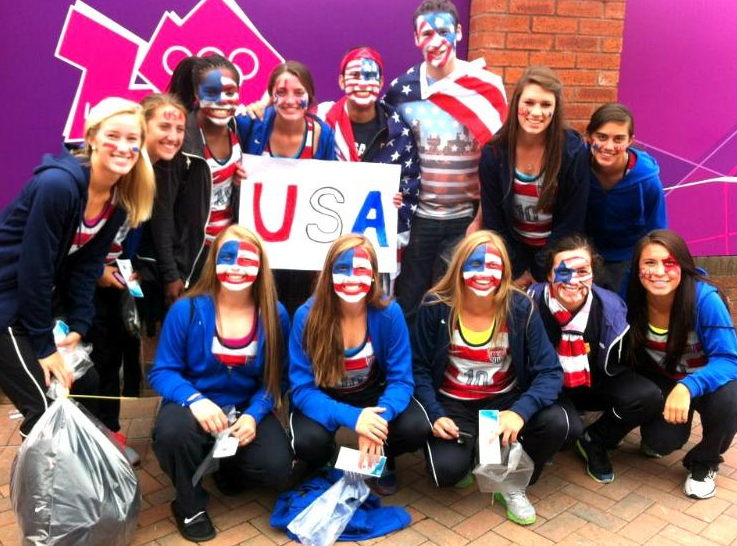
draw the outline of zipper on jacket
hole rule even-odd
[[[609,355],[611,350],[615,345],[619,344],[619,348],[618,352],[619,360],[621,361],[622,342],[623,338],[629,330],[631,326],[627,325],[623,331],[618,337],[614,339],[607,349],[604,366],[604,370],[607,375],[611,377],[614,375],[609,373],[608,369],[609,361],[608,363]]]
[[[208,199],[208,209],[209,209],[206,221],[203,227],[203,236],[202,243],[198,252],[195,257],[188,275],[184,282],[184,290],[188,289],[195,268],[200,258],[202,251],[206,245],[206,231],[210,218],[212,210],[212,172],[206,160],[202,157],[184,152],[181,153],[189,160],[192,157],[204,161],[210,173]]]

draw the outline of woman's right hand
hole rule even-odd
[[[58,379],[59,381],[65,388],[70,389],[73,382],[73,374],[67,369],[60,353],[57,351],[48,356],[38,360],[43,370],[46,388],[50,386],[50,379],[52,375]]]
[[[514,285],[521,290],[525,290],[531,285],[535,283],[535,280],[529,270],[526,270],[523,274],[513,281]]]
[[[256,101],[248,105],[240,105],[237,112],[236,110],[236,115],[247,115],[250,119],[255,120],[263,120],[265,110],[269,103],[268,100],[261,99],[263,100]]]
[[[388,433],[388,422],[377,414],[384,412],[386,408],[376,407],[367,407],[362,410],[356,423],[355,432],[361,436],[363,436],[374,442],[382,443],[387,439]]]
[[[192,403],[189,408],[196,419],[205,432],[212,434],[217,434],[227,429],[229,425],[227,417],[219,406],[205,397]]]
[[[434,436],[446,440],[456,440],[459,436],[459,429],[452,419],[445,417],[440,417],[433,423],[432,431]]]
[[[177,279],[170,282],[165,285],[164,295],[167,306],[172,306],[181,295],[184,290],[184,283],[181,279]]]
[[[101,287],[113,287],[121,290],[125,288],[125,286],[113,273],[118,272],[118,268],[113,266],[105,265],[103,273],[97,280],[97,285]]]

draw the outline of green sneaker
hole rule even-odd
[[[525,489],[503,493],[495,493],[494,499],[499,501],[505,506],[507,518],[515,523],[522,525],[532,525],[536,520],[536,513],[534,507],[526,496]]]

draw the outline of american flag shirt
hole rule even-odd
[[[71,255],[80,249],[92,239],[103,227],[111,216],[114,210],[117,197],[117,188],[115,188],[111,199],[105,204],[101,213],[96,217],[88,221],[83,218],[74,236],[72,244],[69,249],[68,255]]]
[[[375,356],[373,347],[370,336],[367,335],[365,342],[357,348],[346,350],[344,358],[344,374],[340,381],[330,389],[339,393],[345,394],[362,390],[372,383],[376,376]]]
[[[694,372],[706,365],[708,361],[696,332],[692,331],[688,334],[687,343],[684,352],[681,357],[677,362],[673,373],[669,373],[666,369],[664,363],[666,353],[668,338],[668,331],[655,328],[649,324],[646,336],[645,345],[646,352],[653,362],[659,372],[675,380],[679,380],[684,378],[689,374]]]
[[[545,246],[552,230],[552,213],[537,209],[543,179],[541,175],[529,176],[515,170],[515,178],[513,184],[513,229],[519,239],[527,245],[535,247],[541,247]]]
[[[205,242],[209,246],[220,232],[232,224],[233,218],[233,212],[231,200],[233,180],[237,164],[241,161],[242,153],[236,133],[231,130],[231,154],[226,160],[220,161],[214,157],[207,146],[205,146],[205,159],[211,171],[212,177],[211,200],[210,213],[206,227]]]
[[[459,66],[453,73],[438,81],[430,81],[427,76],[425,63],[411,68],[403,75],[393,81],[384,100],[393,106],[412,130],[419,152],[421,176],[418,216],[439,219],[460,218],[473,215],[473,202],[479,199],[478,164],[483,146],[501,126],[507,111],[506,98],[501,78],[483,69],[483,60],[471,63],[458,60]]]

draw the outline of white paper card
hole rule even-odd
[[[386,461],[386,457],[382,456],[377,464],[360,468],[359,463],[360,451],[355,449],[345,447],[341,447],[335,464],[335,468],[348,472],[352,472],[374,477],[379,477],[382,475]]]
[[[222,458],[229,457],[235,454],[239,445],[238,438],[227,433],[221,434],[216,440],[213,450],[213,458]]]
[[[137,298],[143,298],[143,293],[139,283],[137,280],[131,278],[133,274],[133,268],[130,259],[115,259],[119,270],[124,279],[128,289],[131,295]]]
[[[501,464],[500,442],[498,436],[492,436],[497,429],[498,425],[499,414],[498,410],[479,410],[479,462],[481,465],[494,464]]]

